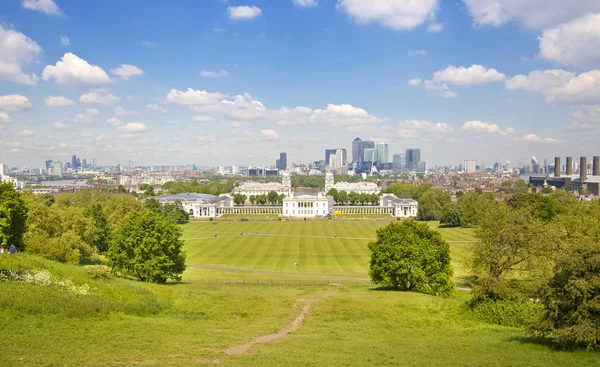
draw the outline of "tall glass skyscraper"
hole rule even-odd
[[[388,143],[384,142],[377,142],[376,146],[377,152],[377,161],[380,166],[384,164],[389,163],[388,152]]]
[[[414,149],[407,149],[406,152],[406,169],[411,170],[416,170],[419,166],[420,161],[421,163],[421,154],[420,149],[416,148],[412,148]]]
[[[394,154],[393,156],[392,169],[394,173],[403,173],[405,170],[405,164],[406,160],[404,152],[399,154]]]

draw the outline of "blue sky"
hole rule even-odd
[[[600,125],[600,2],[594,0],[464,0],[454,1],[434,0],[260,0],[146,1],[4,0],[0,8],[0,138],[1,162],[16,166],[41,166],[45,159],[69,160],[72,153],[109,165],[135,159],[138,164],[260,165],[273,164],[280,151],[288,152],[288,162],[323,160],[325,148],[349,148],[354,137],[388,141],[390,155],[415,147],[422,148],[422,158],[430,164],[457,164],[468,158],[491,164],[504,158],[515,163],[532,155],[541,158],[600,154],[597,143]]]

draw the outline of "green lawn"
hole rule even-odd
[[[260,279],[298,280],[325,279],[329,276],[345,276],[355,278],[368,278],[369,252],[367,246],[368,242],[375,238],[377,229],[388,224],[386,221],[292,221],[288,222],[195,222],[183,225],[187,263],[211,265],[224,268],[241,269],[278,274],[246,273],[193,267],[189,267],[183,278],[192,281],[206,279],[246,279],[250,281]],[[472,229],[454,228],[438,229],[449,243],[455,272],[455,281],[459,284],[464,284],[466,275],[462,264],[465,248],[474,238]],[[438,226],[433,221],[431,226]]]
[[[14,257],[0,256],[0,271],[9,263],[22,269],[48,269],[55,277],[72,279],[78,285],[89,284],[93,294],[85,296],[74,295],[43,286],[0,282],[0,337],[2,341],[1,366],[99,366],[126,365],[175,366],[205,365],[236,366],[556,366],[564,367],[599,366],[599,353],[555,351],[545,341],[527,337],[522,330],[485,324],[474,320],[463,312],[462,304],[470,295],[460,291],[455,298],[445,299],[414,293],[379,291],[367,286],[268,286],[189,284],[153,285],[124,279],[94,280],[88,277],[82,267],[59,264],[25,255]],[[281,339],[252,347],[246,354],[230,356],[223,353],[226,349],[279,330],[297,315],[304,299],[325,293],[330,296],[316,300],[299,330]]]
[[[220,218],[229,219],[234,219],[251,218],[260,219],[275,218],[279,218],[279,214],[225,214],[220,217]]]

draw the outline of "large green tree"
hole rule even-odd
[[[25,203],[19,193],[16,192],[11,184],[0,184],[0,247],[4,247],[13,245],[19,249],[23,249],[23,236],[26,230],[27,210]]]
[[[377,239],[368,245],[371,252],[370,268],[369,272],[373,283],[393,287],[400,290],[415,291],[438,295],[450,295],[453,291],[454,285],[451,279],[453,272],[450,260],[449,246],[439,232],[430,229],[427,224],[409,220],[399,222],[393,222],[377,231]]]
[[[436,189],[429,189],[419,198],[418,203],[419,217],[424,220],[438,220],[441,218],[443,211],[451,202],[451,194],[442,190]]]
[[[132,212],[121,221],[115,229],[111,237],[110,248],[108,254],[108,264],[114,273],[135,277],[143,281],[164,283],[168,280],[181,281],[181,275],[185,269],[185,254],[182,249],[184,242],[180,239],[182,232],[178,225],[171,220],[148,210],[144,210],[140,212]]]

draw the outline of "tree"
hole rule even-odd
[[[173,203],[165,203],[162,209],[162,214],[173,221],[178,224],[184,224],[189,222],[189,218],[190,214],[186,212],[182,205],[181,201],[176,201]]]
[[[256,196],[252,195],[250,195],[249,198],[250,203],[254,205],[256,202]]]
[[[326,195],[328,196],[332,196],[334,200],[334,202],[338,203],[338,198],[339,194],[337,190],[335,188],[331,188],[327,193]]]
[[[265,205],[267,202],[267,195],[261,194],[262,195],[257,195],[255,199],[257,204],[260,205]]]
[[[246,195],[240,194],[234,194],[233,197],[235,205],[243,205],[246,201]]]
[[[437,189],[429,189],[421,196],[418,202],[419,203],[418,207],[419,213],[420,218],[424,220],[438,220],[441,218],[444,208],[451,203],[451,194]]]
[[[146,208],[156,213],[162,213],[163,209],[162,206],[159,201],[153,198],[149,198],[145,200],[144,205]]]
[[[129,192],[128,191],[123,185],[118,185],[117,190],[118,188],[118,192],[125,193]]]
[[[457,202],[459,206],[460,211],[462,215],[461,220],[461,225],[469,227],[470,226],[476,226],[479,222],[482,212],[485,210],[489,203],[484,197],[473,192],[469,192],[457,198]]]
[[[338,195],[338,203],[343,205],[347,203],[348,201],[348,195],[346,191],[340,191]]]
[[[272,191],[268,193],[267,198],[267,202],[271,204],[276,204],[278,199],[278,194],[274,191]]]
[[[461,226],[461,219],[462,215],[459,207],[457,203],[453,203],[447,206],[443,211],[440,220],[440,224],[445,225],[451,227],[457,227]]]
[[[357,204],[358,203],[360,199],[360,195],[358,193],[354,192],[350,192],[348,195],[348,201],[353,205]]]
[[[564,348],[585,347],[589,350],[600,350],[600,315],[599,311],[600,297],[600,241],[587,241],[569,246],[569,250],[560,256],[554,270],[554,274],[548,283],[541,288],[538,295],[544,307],[541,319],[537,322],[531,325],[530,329],[534,334],[552,337],[554,341]]]
[[[451,279],[453,272],[450,260],[450,253],[449,246],[438,232],[430,229],[426,223],[419,223],[412,220],[408,220],[400,222],[393,222],[377,231],[377,239],[369,243],[368,247],[371,252],[370,269],[369,273],[374,284],[390,286],[400,290],[421,292],[438,295],[450,295],[453,291],[454,285]]]
[[[12,184],[0,184],[0,247],[4,247],[13,245],[19,249],[23,249],[23,237],[26,230],[27,213],[27,208],[23,199],[20,194],[14,191]]]
[[[152,185],[146,183],[139,185],[139,189],[143,191],[145,196],[154,196],[154,190],[152,186]]]
[[[181,275],[185,269],[185,254],[182,250],[183,242],[180,238],[182,234],[181,229],[171,220],[148,210],[144,210],[140,212],[132,212],[120,222],[111,236],[110,247],[108,254],[108,265],[114,273],[135,277],[142,281],[164,283],[169,280],[181,281]]]
[[[98,252],[104,252],[108,250],[108,246],[110,234],[110,229],[107,218],[103,211],[101,204],[90,204],[85,210],[85,215],[92,220],[93,227],[89,243],[91,246],[96,248]]]

